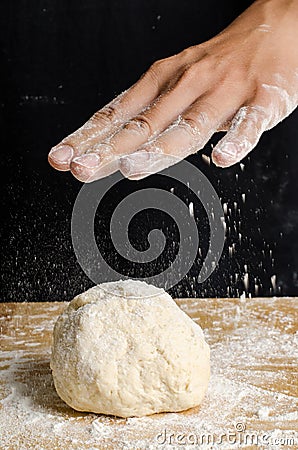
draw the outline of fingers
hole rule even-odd
[[[103,148],[97,153],[86,153],[79,157],[73,159],[70,165],[70,169],[73,175],[80,181],[86,183],[91,182],[96,180],[107,176],[113,173],[118,170],[119,166],[119,159],[115,155],[112,147],[107,144],[103,144]],[[100,145],[97,146],[100,148]]]
[[[218,143],[213,150],[212,155],[212,159],[215,164],[220,167],[228,167],[242,160],[257,144],[262,134],[268,127],[270,120],[270,116],[266,108],[255,104],[252,105],[241,107],[232,121],[230,129],[227,133]]]
[[[155,137],[163,131],[187,108],[205,92],[213,81],[212,75],[206,76],[206,69],[203,62],[199,62],[191,67],[183,73],[175,87],[159,97],[149,108],[129,121],[109,140],[109,144],[113,147],[115,155],[120,156],[131,153],[149,140]]]
[[[204,147],[210,138],[222,124],[235,114],[241,100],[234,95],[228,95],[226,87],[222,86],[211,94],[203,96],[199,99],[180,116],[178,120],[153,141],[145,145],[138,151],[126,156],[121,159],[119,167],[124,176],[133,179],[138,179],[161,170],[180,161],[180,160]]]
[[[72,159],[82,154],[94,146],[99,140],[103,140],[110,134],[116,131],[120,124],[124,123],[132,117],[137,114],[149,104],[154,101],[168,81],[172,68],[172,57],[164,61],[157,61],[144,75],[140,80],[127,91],[121,94],[115,99],[99,111],[94,114],[83,126],[64,139],[57,145],[51,149],[48,158],[49,162],[55,169],[63,171],[69,170]]]
[[[119,96],[109,104],[96,113],[80,128],[62,140],[59,144],[52,148],[48,156],[48,161],[55,169],[64,171],[69,170],[72,159],[77,156],[83,153],[95,143],[98,139],[103,138],[112,131],[113,127],[116,127],[117,125],[126,114],[125,108],[124,93]]]
[[[219,142],[215,147],[212,153],[212,159],[215,164],[220,167],[228,167],[240,161],[255,148],[263,132],[272,128],[291,113],[295,108],[297,104],[297,100],[294,95],[291,96],[284,88],[275,84],[262,84],[253,101],[248,105],[241,108],[232,120],[230,128],[225,136]]]
[[[203,75],[199,78],[201,84],[194,89],[194,81],[195,75],[198,79],[199,71],[204,65],[191,66],[191,71],[187,70],[176,84],[174,88],[158,98],[149,108],[126,123],[114,135],[103,142],[94,146],[88,153],[72,159],[71,170],[74,176],[83,181],[96,179],[94,173],[98,179],[108,175],[107,170],[108,166],[112,170],[117,170],[117,162],[121,156],[132,153],[149,140],[163,131],[172,123],[174,119],[196,100],[198,96],[207,89],[212,77],[208,77]],[[113,159],[114,165],[107,165],[107,161],[111,162]],[[93,172],[90,164],[92,154]]]

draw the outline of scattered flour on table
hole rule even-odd
[[[235,427],[241,424],[247,427],[247,432],[266,433],[273,439],[292,438],[298,439],[297,432],[298,417],[296,399],[287,390],[287,383],[282,380],[285,375],[294,366],[298,348],[297,333],[281,334],[278,329],[264,327],[242,325],[236,311],[233,317],[223,308],[222,315],[226,315],[226,326],[232,327],[224,339],[218,339],[210,328],[203,330],[211,348],[211,361],[212,373],[207,395],[201,407],[182,413],[159,414],[142,418],[118,419],[112,417],[75,412],[59,399],[55,391],[49,366],[50,353],[47,347],[40,349],[30,346],[24,350],[19,350],[14,343],[15,338],[10,337],[11,350],[0,353],[0,386],[3,387],[0,398],[0,422],[1,448],[22,450],[48,448],[53,449],[130,449],[143,449],[206,448],[219,449],[246,448],[241,443],[234,446],[226,442],[210,445],[177,445],[175,440],[180,433],[190,437],[209,434],[215,438],[230,431],[235,433]],[[277,375],[274,369],[282,361],[283,365],[280,369],[280,381],[284,386],[278,393],[274,389]],[[49,330],[53,324],[45,321],[44,326],[45,330]],[[165,439],[165,429],[167,435],[174,434],[171,442]],[[261,367],[265,360],[267,365],[266,372]],[[40,334],[45,333],[40,324]],[[284,364],[285,357],[288,363],[286,368]]]

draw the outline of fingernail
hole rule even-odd
[[[59,146],[52,148],[49,154],[49,155],[53,161],[61,164],[61,163],[65,164],[70,162],[73,156],[73,149],[71,146],[63,144]]]
[[[92,168],[90,169],[97,167],[100,163],[100,156],[95,153],[89,153],[81,156],[77,157],[73,159],[73,162],[87,168]]]
[[[142,150],[135,152],[130,155],[120,158],[120,169],[122,173],[126,176],[136,173],[145,172],[146,167],[144,167],[144,164],[149,161],[150,157],[150,153],[146,151]]]
[[[237,150],[238,150],[236,145],[232,143],[226,143],[214,149],[214,153],[223,156],[227,156],[230,158],[235,158],[237,155]]]

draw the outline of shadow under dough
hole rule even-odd
[[[25,398],[29,409],[43,409],[49,414],[64,414],[70,417],[76,417],[86,415],[86,413],[79,412],[74,410],[61,400],[56,391],[54,384],[50,367],[50,362],[49,358],[41,357],[34,355],[33,359],[22,358],[16,363],[14,364],[10,382],[15,389],[16,394],[18,398],[23,399]]]

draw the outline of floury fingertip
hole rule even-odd
[[[62,164],[69,164],[73,156],[73,149],[72,147],[68,145],[63,144],[52,148],[49,154],[49,159],[55,163]]]
[[[125,177],[127,177],[131,176],[145,172],[147,168],[146,165],[150,159],[150,153],[144,150],[141,150],[121,158],[120,161],[120,170]]]
[[[78,164],[84,167],[92,169],[98,167],[101,159],[99,155],[95,153],[88,153],[90,154],[85,154],[75,158],[73,161],[76,164]]]
[[[236,163],[238,160],[237,158],[238,150],[236,145],[232,143],[226,143],[221,145],[220,145],[213,150],[212,155],[212,160],[216,166],[221,167],[227,167],[232,165]]]

